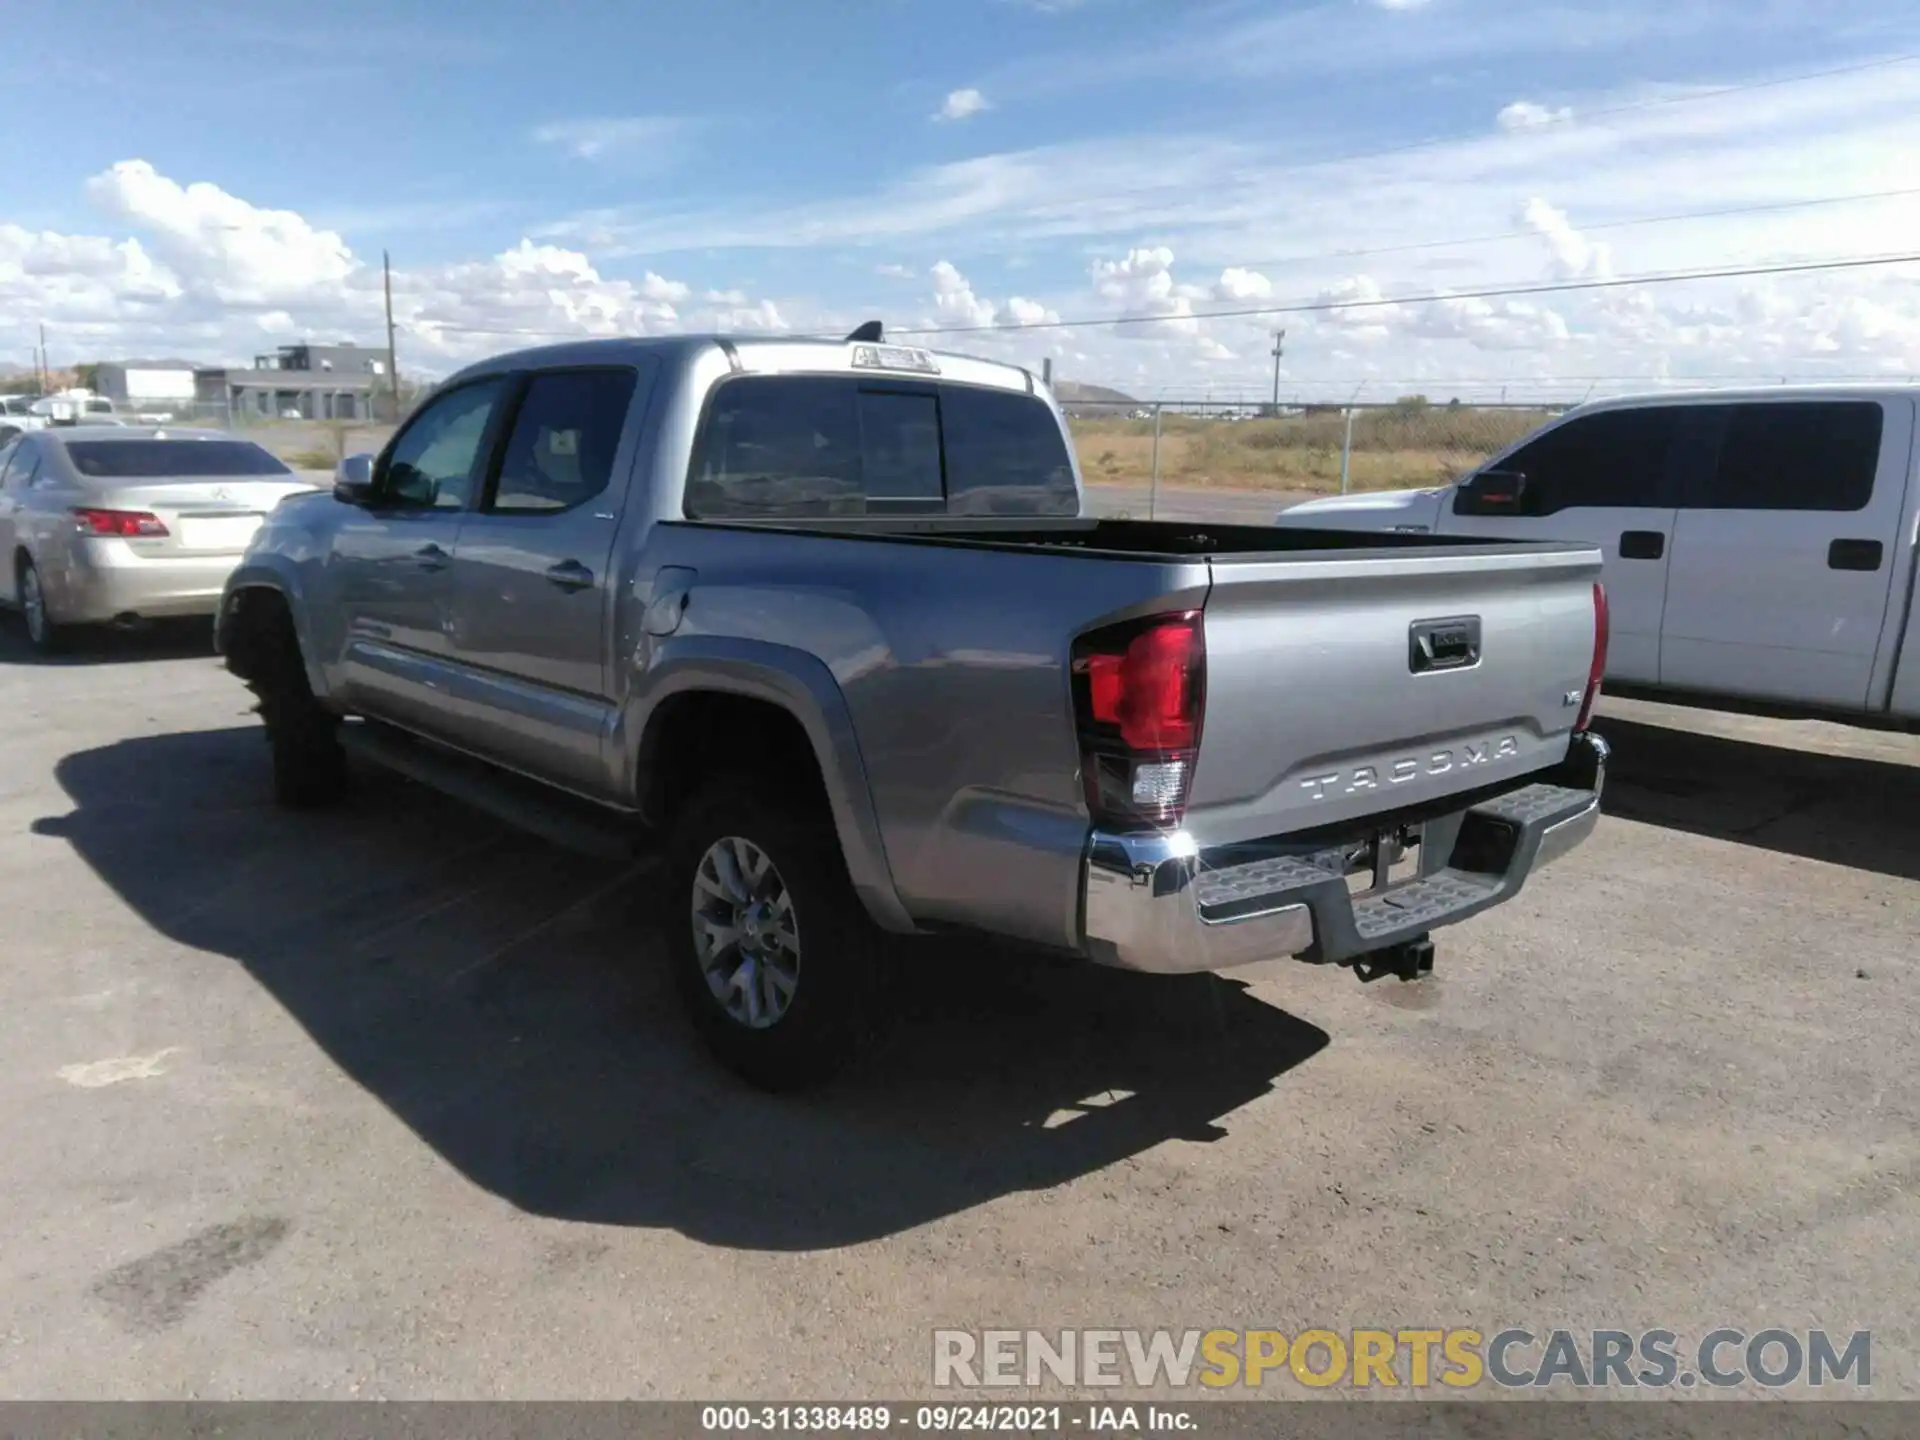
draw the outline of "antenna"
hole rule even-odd
[[[883,340],[882,321],[872,320],[861,325],[846,337],[846,343],[863,342],[874,343]]]

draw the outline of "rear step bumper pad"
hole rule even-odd
[[[1513,897],[1533,871],[1569,852],[1591,833],[1599,818],[1607,755],[1604,741],[1590,735],[1577,737],[1567,761],[1547,777],[1425,825],[1421,875],[1357,898],[1348,890],[1344,847],[1313,854],[1288,854],[1215,868],[1185,832],[1119,836],[1095,831],[1085,865],[1087,951],[1099,963],[1154,973],[1208,972],[1291,955],[1317,962],[1343,961],[1412,940]],[[1447,862],[1428,868],[1444,845]]]

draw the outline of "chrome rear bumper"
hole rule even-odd
[[[1608,748],[1598,736],[1580,735],[1563,763],[1534,782],[1423,823],[1420,874],[1364,895],[1352,895],[1346,879],[1348,846],[1317,851],[1271,842],[1271,853],[1251,860],[1206,852],[1185,832],[1113,835],[1095,831],[1084,865],[1085,949],[1099,963],[1158,974],[1212,971],[1293,955],[1315,961],[1341,961],[1397,945],[1501,903],[1518,892],[1529,874],[1571,851],[1591,833],[1599,819]]]

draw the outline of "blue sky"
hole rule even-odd
[[[138,348],[230,358],[298,334],[376,333],[378,253],[394,252],[405,364],[430,369],[550,334],[709,327],[827,329],[876,314],[897,326],[990,325],[967,345],[1142,390],[1258,388],[1268,372],[1263,320],[1209,320],[1209,311],[1325,296],[1375,298],[1495,285],[1920,248],[1920,195],[1920,161],[1920,16],[1911,0],[1618,0],[1606,5],[1493,0],[835,0],[711,0],[700,7],[625,3],[204,3],[182,8],[128,1],[35,8],[8,16],[7,177],[0,203],[0,359],[21,362],[41,319],[74,359]],[[1457,302],[1289,318],[1289,384],[1395,383],[1409,377],[1578,383],[1586,375],[1920,370],[1920,289],[1912,268],[1525,302]],[[1021,322],[1123,315],[1131,326],[1015,332]],[[1728,209],[1738,216],[1641,224],[1680,212]]]

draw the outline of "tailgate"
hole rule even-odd
[[[1206,694],[1203,729],[1187,813],[1188,829],[1206,845],[1264,838],[1351,820],[1511,780],[1564,758],[1587,684],[1595,637],[1594,585],[1601,575],[1601,552],[1584,546],[1505,546],[1301,556],[1279,561],[1217,559],[1205,608]]]

